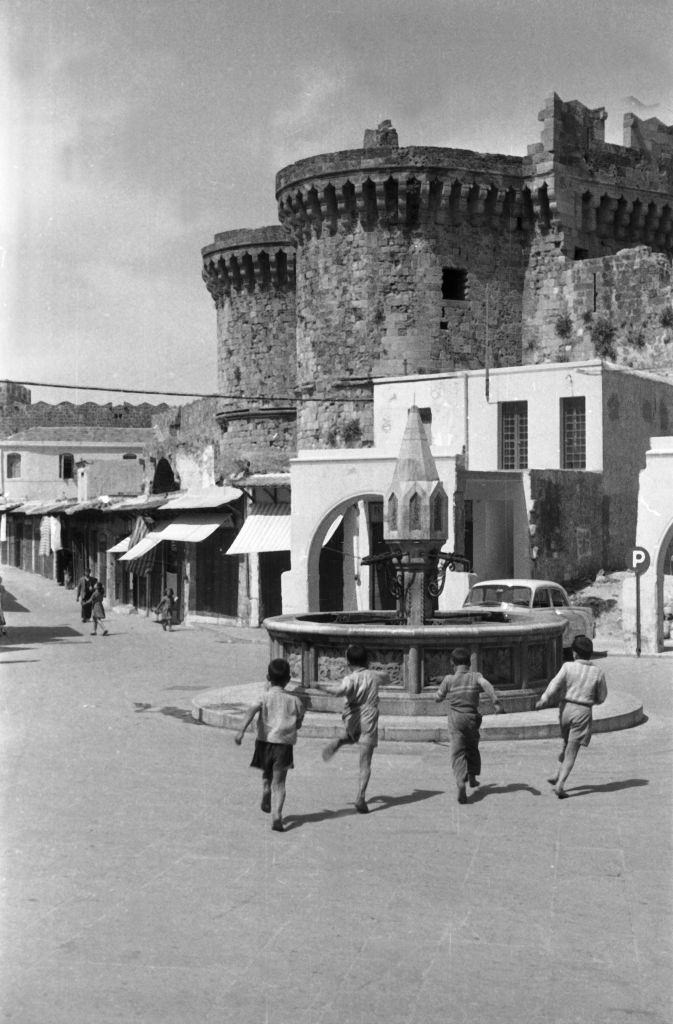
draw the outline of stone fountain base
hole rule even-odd
[[[367,612],[319,613],[279,616],[266,619],[264,625],[270,636],[270,656],[286,659],[290,665],[292,681],[303,688],[308,708],[318,712],[336,712],[339,700],[316,689],[314,683],[337,682],[348,672],[346,650],[350,644],[360,644],[368,651],[370,668],[385,672],[391,684],[380,691],[381,714],[431,718],[438,712],[433,698],[443,677],[451,671],[450,656],[453,647],[465,647],[471,652],[472,667],[492,683],[504,710],[512,713],[532,710],[537,699],[562,663],[563,621],[508,621],[502,613],[434,620],[425,625],[411,625],[387,612]],[[493,709],[484,702],[481,714],[487,714]]]

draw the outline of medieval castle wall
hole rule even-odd
[[[55,405],[41,401],[31,404],[28,390],[28,402],[13,402],[5,408],[0,407],[0,436],[7,436],[36,426],[72,426],[148,427],[152,425],[153,416],[158,415],[169,408],[166,403],[152,405],[148,403],[134,404],[126,403],[115,405],[108,403],[101,405],[91,402],[76,404],[64,402]]]
[[[252,456],[254,470],[275,468],[295,445],[290,405],[254,397],[296,395],[296,443],[299,448],[371,445],[371,383],[372,377],[602,356],[623,364],[673,373],[671,262],[672,253],[673,129],[656,120],[625,115],[623,147],[604,142],[605,112],[553,95],[540,113],[541,140],[520,157],[429,147],[401,147],[390,121],[365,132],[363,148],[303,159],[277,173],[276,192],[281,226],[223,233],[203,251],[204,277],[217,308],[219,389],[225,396],[218,419],[224,429],[223,460]]]

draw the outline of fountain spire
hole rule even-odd
[[[426,543],[433,547],[442,546],[448,535],[448,498],[440,479],[418,407],[414,405],[409,409],[407,422],[390,487],[385,496],[384,537],[388,543],[416,541]]]
[[[439,477],[419,408],[414,404],[409,410],[407,422],[392,480],[384,500],[384,539],[395,552],[400,580],[398,591],[398,610],[409,624],[423,625],[434,611],[434,600],[432,582],[436,577],[439,553],[448,536],[448,497]]]

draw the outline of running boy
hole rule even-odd
[[[342,716],[345,728],[343,735],[327,744],[322,753],[323,760],[328,761],[345,744],[359,743],[359,782],[355,808],[360,813],[368,813],[369,809],[365,799],[366,789],[370,778],[373,753],[378,744],[379,686],[389,684],[389,678],[385,673],[368,669],[368,655],[365,648],[358,644],[347,647],[346,660],[352,671],[338,684],[314,682],[312,686],[334,695],[345,697],[345,706]]]
[[[270,684],[260,701],[247,710],[241,729],[234,738],[237,745],[241,744],[245,731],[257,715],[257,736],[251,767],[261,768],[263,781],[261,810],[272,815],[272,831],[284,832],[282,813],[286,792],[286,772],[294,767],[293,750],[304,716],[304,705],[297,695],[283,692],[290,679],[290,667],[286,659],[273,659],[268,666],[267,679]]]
[[[556,795],[561,799],[566,797],[565,783],[574,765],[580,747],[589,745],[592,732],[592,705],[603,703],[607,696],[607,685],[603,672],[590,662],[593,652],[593,644],[590,638],[580,635],[575,638],[572,646],[573,662],[565,662],[558,673],[550,682],[536,705],[536,710],[546,707],[554,697],[560,697],[559,710],[560,727],[563,743],[558,769],[548,781],[553,785]]]
[[[452,766],[456,781],[459,804],[467,803],[466,786],[468,780],[471,787],[480,786],[477,777],[481,771],[481,757],[479,749],[480,728],[482,717],[479,711],[479,698],[482,691],[491,701],[497,714],[501,707],[491,683],[479,673],[470,671],[470,653],[465,647],[452,650],[450,658],[454,672],[444,677],[435,696],[436,703],[449,699],[448,726]]]

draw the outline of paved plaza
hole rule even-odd
[[[79,619],[74,594],[38,577],[1,567],[9,635],[0,648],[2,715],[2,868],[0,1020],[22,1024],[379,1024],[671,1024],[672,907],[673,655],[639,659],[608,655],[601,663],[613,692],[640,698],[648,719],[636,728],[594,736],[569,781],[569,800],[558,801],[546,781],[559,747],[553,739],[484,742],[482,785],[465,807],[457,805],[445,744],[382,743],[374,759],[367,817],[354,812],[358,756],[346,749],[325,765],[319,739],[299,739],[285,807],[286,833],[275,834],[259,809],[260,773],[250,769],[252,730],[237,749],[232,732],[199,724],[191,716],[191,700],[202,690],[257,681],[264,676],[268,653],[263,631],[223,627],[179,628],[169,635],[145,617],[110,614],[108,637],[93,637]]]

